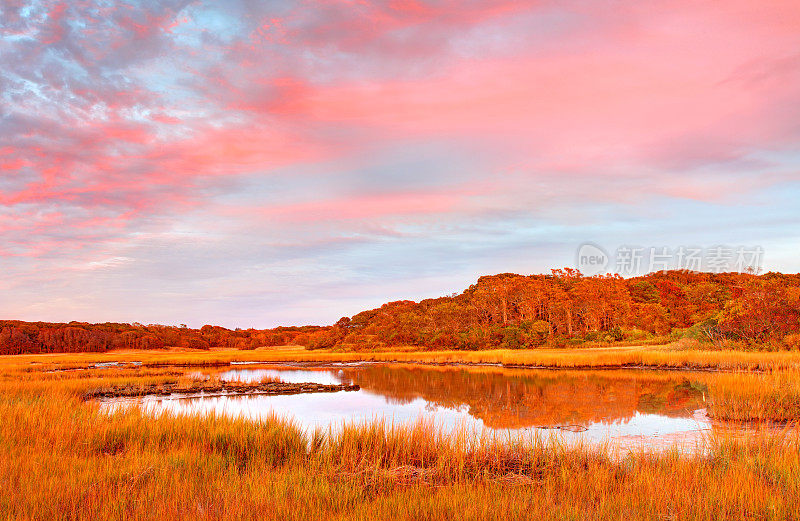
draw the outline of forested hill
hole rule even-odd
[[[55,352],[102,351],[114,349],[158,349],[167,347],[251,349],[262,346],[298,344],[311,348],[375,349],[403,345],[431,349],[533,348],[621,342],[666,342],[682,339],[709,347],[732,347],[782,349],[800,349],[800,274],[768,273],[760,276],[734,273],[661,272],[628,279],[617,276],[584,277],[572,269],[563,269],[544,275],[501,274],[483,277],[459,295],[420,301],[397,301],[341,319],[333,326],[282,327],[263,330],[231,330],[209,324],[199,329],[175,326],[107,323],[103,324],[0,321],[0,354]]]
[[[629,279],[613,276],[584,277],[575,270],[561,269],[546,275],[525,276],[508,273],[482,277],[460,295],[420,301],[397,301],[341,319],[335,326],[298,338],[311,348],[342,346],[362,349],[398,345],[415,345],[427,348],[482,349],[495,347],[524,348],[617,342],[665,342],[685,338],[714,347],[800,348],[800,274],[768,273],[760,276],[735,273],[716,274],[681,271],[660,272]]]

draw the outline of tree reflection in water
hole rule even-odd
[[[483,421],[486,426],[495,429],[513,429],[531,427],[553,427],[565,425],[587,426],[593,423],[609,424],[628,421],[637,413],[690,418],[695,410],[703,408],[708,389],[705,383],[672,373],[645,373],[641,371],[567,371],[517,370],[495,368],[427,367],[400,365],[366,365],[336,372],[342,381],[351,381],[361,386],[364,391],[384,396],[389,403],[406,404],[420,397],[434,406],[467,411],[470,415]]]

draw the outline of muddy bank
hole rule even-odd
[[[560,370],[638,370],[704,372],[743,372],[760,373],[766,371],[758,368],[723,368],[710,364],[702,365],[689,363],[677,364],[648,364],[632,363],[604,364],[546,365],[492,362],[448,361],[437,361],[388,359],[386,360],[363,360],[343,362],[339,361],[308,361],[286,360],[246,361],[212,361],[171,363],[173,362],[149,362],[143,363],[143,367],[156,368],[164,367],[203,368],[233,367],[253,365],[272,365],[293,367],[334,368],[373,364],[401,364],[440,367],[495,367],[507,369]]]
[[[386,365],[395,364],[440,367],[494,367],[508,369],[548,370],[552,371],[571,370],[577,371],[582,370],[600,371],[623,370],[732,373],[761,373],[768,372],[773,369],[758,367],[722,367],[718,364],[686,361],[682,362],[652,363],[626,362],[606,364],[576,364],[568,365],[556,363],[550,364],[487,362],[478,362],[459,360],[438,361],[434,360],[393,359],[379,360],[364,359],[347,361],[327,360],[257,360],[245,361],[233,360],[229,361],[211,360],[173,362],[169,361],[159,361],[107,362],[81,366],[61,367],[57,366],[29,367],[27,371],[57,372],[108,369],[135,369],[148,368],[152,369],[177,368],[207,369],[256,365],[322,369],[329,368],[338,368],[369,365]]]
[[[97,369],[138,369],[143,367],[143,363],[139,361],[113,361],[109,362],[101,362],[83,365],[73,364],[64,365],[52,364],[46,364],[39,362],[30,362],[30,367],[23,369],[27,372],[36,371],[47,373],[69,372],[78,371],[85,371]]]
[[[99,388],[88,391],[82,396],[84,400],[99,398],[120,397],[161,396],[176,394],[220,393],[225,394],[247,394],[251,393],[281,395],[308,393],[327,393],[343,391],[357,391],[361,388],[357,385],[343,384],[330,385],[313,383],[256,382],[251,383],[231,382],[196,382],[191,385],[166,383],[138,386],[120,386]]]
[[[254,365],[275,365],[295,367],[332,368],[378,364],[402,364],[439,367],[443,366],[460,367],[495,367],[509,369],[551,370],[555,371],[566,370],[635,370],[736,373],[762,373],[770,370],[759,367],[721,367],[720,364],[691,362],[653,363],[625,362],[606,364],[550,364],[487,362],[479,362],[459,360],[438,361],[434,360],[392,359],[379,360],[369,359],[344,361],[328,360],[290,360],[212,361],[200,361],[175,363],[169,362],[143,362],[144,367],[190,367],[195,368],[230,367]]]

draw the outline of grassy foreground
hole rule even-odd
[[[79,399],[84,392],[101,385],[139,385],[181,380],[180,373],[165,366],[52,373],[39,370],[50,364],[84,364],[102,360],[105,355],[51,355],[0,359],[0,519],[496,519],[500,518],[563,519],[793,519],[800,513],[800,440],[794,430],[737,437],[714,434],[694,456],[649,453],[615,454],[610,449],[560,446],[551,439],[501,443],[464,434],[442,435],[429,423],[390,428],[380,424],[349,428],[337,433],[308,433],[280,418],[255,422],[216,417],[149,417],[136,410],[110,415]],[[793,371],[776,370],[766,386],[760,374],[729,374],[720,408],[748,418],[781,402],[789,419],[798,419],[800,410],[791,408],[799,381]],[[115,359],[204,363],[242,355],[238,352],[148,353],[117,353]],[[251,357],[322,357],[333,361],[339,354],[287,350],[271,352],[243,352]],[[794,360],[775,358],[776,367],[793,367]],[[442,361],[443,354],[424,353],[429,361]],[[42,367],[30,371],[30,361],[40,362]],[[729,353],[727,360],[748,360]]]

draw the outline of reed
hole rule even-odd
[[[722,420],[744,422],[761,422],[788,423],[800,420],[800,371],[796,370],[773,372],[767,375],[737,374],[722,375],[716,378],[709,411],[714,418]]]

